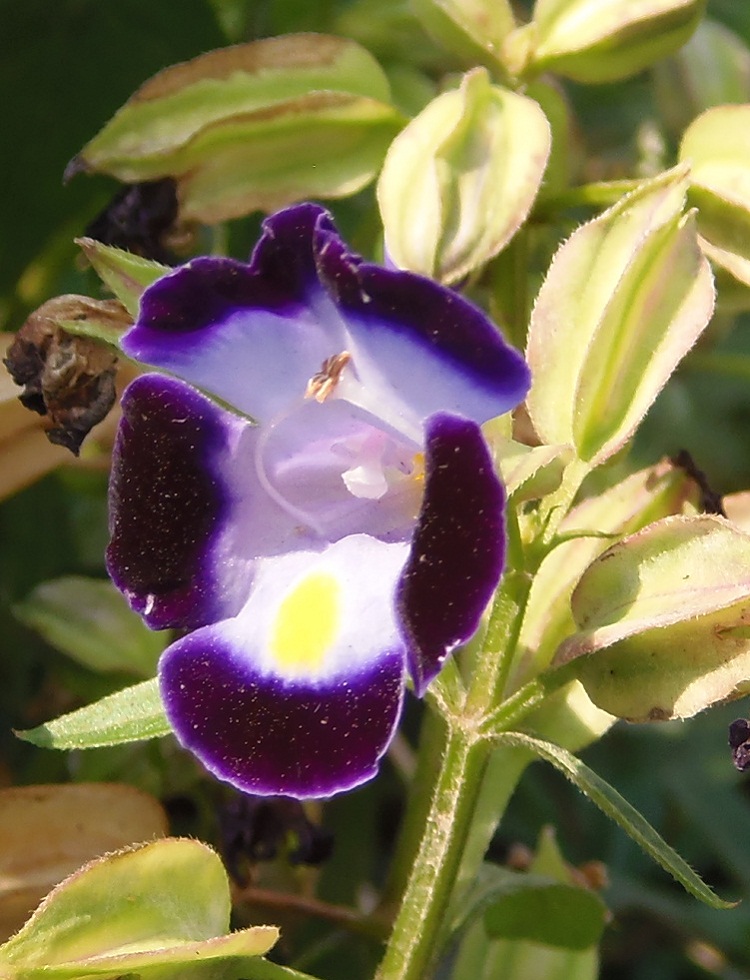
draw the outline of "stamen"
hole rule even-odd
[[[343,370],[351,360],[351,353],[345,350],[340,353],[327,358],[321,366],[321,370],[309,379],[305,393],[305,398],[314,398],[320,403],[326,401],[334,391],[338,383]]]

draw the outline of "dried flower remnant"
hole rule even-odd
[[[179,240],[178,219],[178,203],[175,180],[169,178],[155,181],[148,181],[126,186],[118,192],[106,208],[87,225],[84,235],[104,244],[123,249],[149,259],[170,265],[175,264],[174,247]]]
[[[78,456],[82,442],[90,430],[108,414],[115,401],[115,377],[117,358],[110,348],[90,338],[66,333],[64,323],[77,323],[93,318],[120,332],[130,325],[131,319],[118,301],[96,301],[82,296],[61,296],[49,301],[31,314],[18,333],[3,362],[17,385],[25,388],[19,398],[24,406],[48,419],[47,435],[51,443],[62,445]]]
[[[713,489],[710,484],[707,475],[697,465],[689,451],[682,449],[671,460],[673,465],[681,469],[694,481],[700,492],[700,505],[703,513],[716,514],[725,517],[727,516],[724,506],[722,495]]]

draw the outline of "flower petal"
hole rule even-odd
[[[320,276],[337,303],[346,324],[354,371],[344,373],[337,393],[368,410],[411,439],[420,439],[426,418],[440,411],[461,415],[482,423],[507,411],[523,400],[530,384],[529,370],[520,354],[507,344],[486,315],[456,292],[425,277],[364,262],[349,252],[330,222],[317,221],[314,244]]]
[[[215,478],[215,460],[227,450],[232,420],[206,399],[179,382],[154,374],[135,379],[122,398],[123,415],[115,443],[110,491],[110,525],[111,539],[107,554],[108,568],[113,581],[152,628],[199,625],[227,614],[210,574],[212,545],[230,507],[226,488]]]
[[[122,400],[123,416],[115,442],[110,489],[110,542],[107,553],[108,570],[115,584],[152,628],[194,628],[237,614],[250,592],[255,558],[281,553],[293,546],[311,546],[295,515],[284,510],[252,477],[260,430],[221,408],[183,382],[159,374],[140,376],[127,388]]]
[[[156,282],[143,294],[139,319],[121,341],[125,352],[136,359],[166,369],[256,419],[267,423],[305,396],[309,384],[325,365],[346,354],[345,368],[332,379],[331,389],[411,440],[419,440],[425,419],[437,411],[449,411],[483,422],[510,409],[523,398],[529,385],[529,372],[520,354],[508,346],[484,314],[454,291],[421,276],[368,264],[348,251],[325,209],[310,204],[294,206],[267,219],[249,266],[231,259],[197,258]]]
[[[397,604],[409,643],[408,664],[417,694],[421,696],[450,653],[473,635],[502,573],[505,555],[504,494],[479,427],[471,421],[446,414],[437,414],[429,420],[426,429],[426,485],[422,508],[408,561],[399,582]]]
[[[320,404],[310,399],[262,435],[262,451],[259,457],[266,485],[300,522],[307,525],[322,539],[332,542],[342,537],[359,532],[388,541],[409,540],[415,524],[423,493],[423,486],[420,448],[375,427],[364,412],[342,400],[330,400]],[[383,484],[370,492],[365,485],[368,477]],[[362,473],[370,465],[372,473]]]
[[[239,616],[198,630],[168,647],[160,663],[160,689],[167,714],[180,742],[198,756],[211,773],[245,791],[265,795],[286,795],[301,798],[328,796],[360,784],[375,775],[379,761],[391,739],[400,714],[403,693],[404,647],[393,606],[393,591],[406,556],[407,544],[384,544],[364,535],[353,535],[319,553],[299,552],[260,562],[251,596]]]
[[[268,421],[294,399],[302,400],[308,381],[326,358],[345,349],[340,315],[318,281],[311,246],[314,223],[319,220],[328,221],[325,210],[315,205],[298,205],[268,218],[249,265],[227,258],[196,258],[155,282],[142,296],[140,314],[135,326],[121,339],[124,351],[137,360],[163,368],[219,398],[253,418]]]

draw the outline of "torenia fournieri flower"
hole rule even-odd
[[[478,425],[514,406],[528,390],[528,368],[481,312],[454,292],[418,275],[374,266],[349,253],[326,212],[316,205],[299,205],[269,217],[249,265],[225,258],[198,258],[157,281],[143,294],[140,317],[122,341],[128,355],[170,373],[141,375],[126,391],[113,464],[109,569],[114,581],[151,627],[189,630],[163,653],[159,668],[161,695],[176,736],[216,776],[252,793],[318,798],[349,789],[372,777],[398,723],[407,674],[420,696],[453,650],[472,635],[501,574],[504,557],[503,493]]]

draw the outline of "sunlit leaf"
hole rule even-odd
[[[16,732],[18,736],[40,747],[57,749],[92,748],[119,744],[164,736],[171,732],[159,694],[157,680],[151,679],[132,686],[31,730]]]

